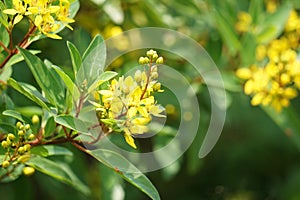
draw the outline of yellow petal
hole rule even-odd
[[[132,118],[136,116],[137,112],[137,111],[136,107],[130,107],[127,113],[128,118]]]
[[[140,117],[133,119],[132,122],[133,124],[138,125],[144,125],[148,124],[151,120],[151,117],[146,118]]]
[[[149,115],[146,107],[142,106],[141,106],[137,108],[139,109],[138,110],[139,112],[142,116],[147,118]]]
[[[34,24],[38,27],[42,24],[43,20],[42,16],[41,15],[37,15],[34,21]]]
[[[147,126],[141,125],[133,125],[135,126],[131,126],[130,129],[131,133],[134,134],[142,134],[148,131],[149,130]]]
[[[104,96],[107,97],[111,97],[113,94],[113,92],[109,90],[100,90],[99,93]]]
[[[46,34],[47,37],[54,39],[62,39],[62,37],[58,36],[60,35],[54,34]]]
[[[3,13],[11,15],[15,15],[20,12],[14,9],[6,9],[2,11],[4,12]]]
[[[132,136],[130,134],[126,133],[124,134],[125,140],[129,145],[135,149],[137,148],[134,142],[134,140]]]
[[[20,22],[23,18],[23,16],[21,15],[17,15],[15,18],[13,23],[14,25]]]
[[[59,11],[60,10],[60,6],[50,6],[50,13],[54,13]]]
[[[37,14],[39,11],[40,10],[36,7],[28,7],[27,10],[33,14]]]

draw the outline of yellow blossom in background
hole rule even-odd
[[[277,9],[279,5],[278,0],[266,0],[266,9],[268,13],[274,13]]]
[[[296,11],[292,11],[286,24],[284,33],[280,38],[272,40],[268,45],[258,45],[256,49],[256,57],[257,63],[248,68],[241,68],[236,71],[236,75],[241,79],[245,80],[244,89],[245,94],[252,96],[251,103],[254,106],[261,105],[266,106],[271,105],[278,113],[285,107],[289,106],[290,100],[295,98],[298,94],[298,90],[300,89],[300,62],[297,58],[297,53],[296,51],[298,47],[299,37],[299,19]]]
[[[242,33],[247,32],[249,31],[251,27],[252,19],[251,15],[249,13],[245,12],[241,11],[243,12],[239,12],[237,17],[238,19],[237,24],[236,22],[235,29],[238,31],[236,32]]]
[[[97,92],[101,96],[94,95],[99,101],[99,103],[92,103],[97,106],[96,110],[101,114],[100,121],[105,122],[105,120],[110,119],[115,120],[116,123],[119,129],[123,131],[125,140],[131,147],[136,148],[133,136],[137,134],[142,134],[148,132],[148,125],[151,121],[153,116],[160,117],[165,117],[161,113],[165,110],[159,105],[158,105],[153,94],[156,92],[164,92],[161,89],[161,84],[157,81],[158,75],[157,68],[158,64],[162,64],[163,58],[158,56],[155,50],[151,50],[147,52],[147,57],[142,57],[138,60],[140,64],[145,65],[143,71],[137,70],[133,76],[122,76],[117,79],[113,79],[107,89],[103,89]]]
[[[48,37],[55,39],[61,39],[61,37],[54,33],[61,27],[61,24],[63,24],[69,28],[73,29],[67,24],[75,22],[72,18],[69,18],[70,1],[66,0],[55,0],[57,1],[49,0],[34,1],[30,0],[14,0],[12,1],[14,8],[10,9],[3,10],[3,13],[14,16],[12,24],[14,25],[18,23],[26,16],[34,26],[38,29],[39,33],[46,35]]]

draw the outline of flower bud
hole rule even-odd
[[[9,167],[10,164],[9,161],[3,161],[2,163],[2,167],[5,168]]]
[[[18,158],[18,163],[24,163],[28,161],[30,157],[30,155],[26,154],[27,155],[23,155]]]
[[[151,49],[152,50],[147,51],[146,53],[147,57],[152,58],[154,54],[157,54],[156,51],[155,51]]]
[[[33,124],[38,124],[39,122],[39,117],[37,115],[33,115],[31,120]]]
[[[27,176],[31,176],[35,171],[36,170],[32,167],[24,167],[22,171],[23,171],[23,174]]]
[[[163,64],[164,60],[163,61],[163,57],[159,57],[158,59],[157,57],[156,63],[159,64]]]
[[[23,135],[24,137],[25,133],[23,130],[19,130],[18,132],[18,136],[22,137]],[[22,126],[23,126],[23,125],[22,124]]]
[[[18,153],[23,154],[25,151],[24,147],[19,147],[18,149]]]
[[[138,64],[144,64],[144,57],[140,57],[138,62],[140,63]]]
[[[157,72],[158,70],[157,69],[157,65],[153,65],[151,68],[152,73],[153,72]]]
[[[15,135],[11,133],[9,133],[7,137],[8,138],[11,140],[14,140],[15,139]]]
[[[31,145],[29,144],[25,144],[23,147],[25,152],[29,151],[31,149]]]
[[[157,91],[161,89],[161,83],[155,83],[153,87],[154,91]]]
[[[6,141],[2,141],[1,146],[4,148],[8,148],[9,146],[8,142]]]
[[[23,126],[21,122],[17,122],[16,126],[18,129],[22,129],[21,126]]]
[[[140,70],[137,70],[135,73],[134,78],[136,82],[140,82],[142,78],[142,74]]]
[[[155,52],[152,57],[155,61],[158,57],[158,54]]]
[[[29,130],[30,129],[30,125],[28,124],[25,125],[25,130]]]
[[[34,134],[30,134],[28,137],[29,140],[31,140],[35,139],[35,135]]]
[[[152,72],[151,74],[151,78],[155,79],[158,78],[158,73],[156,72]]]

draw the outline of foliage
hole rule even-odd
[[[12,186],[26,194],[25,199],[31,199],[35,196],[51,199],[69,198],[82,199],[111,199],[116,195],[128,199],[139,199],[146,198],[142,193],[153,199],[216,199],[297,199],[300,195],[296,186],[299,181],[300,116],[297,111],[299,107],[299,39],[300,33],[299,2],[294,0],[264,0],[242,1],[232,0],[220,1],[214,0],[198,1],[144,0],[81,1],[80,9],[78,0],[64,1],[36,1],[17,1],[6,0],[0,2],[0,64],[0,108],[1,112],[0,119],[0,182],[9,182],[1,191],[9,190]],[[192,37],[197,43],[202,45],[216,64],[221,73],[226,91],[227,119],[219,143],[208,157],[200,160],[198,155],[211,115],[211,104],[206,82],[191,69],[190,63],[170,52],[149,50],[138,62],[144,66],[130,75],[125,74],[138,63],[136,58],[146,52],[137,50],[116,59],[105,72],[107,53],[104,40],[136,27],[161,27],[173,29]],[[176,135],[181,116],[179,104],[172,93],[159,82],[157,70],[163,61],[183,74],[196,92],[201,110],[198,133],[193,143],[184,155],[170,166],[148,175],[152,182],[134,165],[116,151],[93,148],[107,137],[115,144],[131,152],[149,152],[168,144]],[[159,134],[149,140],[138,137],[151,130],[160,129]],[[165,127],[161,129],[152,119],[160,118],[167,114]],[[9,199],[23,198],[11,191],[2,197]],[[129,42],[123,38],[115,45],[121,50]],[[157,160],[165,160],[168,154],[158,156]],[[91,112],[97,113],[89,121]],[[35,187],[44,192],[35,192]],[[64,190],[72,191],[66,195]],[[49,175],[53,180],[41,174]],[[132,184],[125,184],[122,179]],[[165,58],[157,56],[157,52]]]

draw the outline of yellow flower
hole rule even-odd
[[[34,24],[40,32],[48,37],[55,39],[61,39],[61,37],[54,33],[60,28],[59,22],[62,23],[69,28],[73,29],[67,24],[75,22],[72,18],[69,18],[70,1],[66,0],[59,0],[59,5],[51,5],[55,1],[49,0],[42,0],[38,1],[26,0],[13,0],[13,4],[14,8],[4,10],[3,13],[16,16],[13,19],[13,23],[14,25],[18,23],[22,20],[24,16],[27,16]]]
[[[151,122],[152,116],[160,117],[164,117],[162,113],[165,109],[158,105],[153,95],[153,93],[157,91],[162,92],[161,85],[157,80],[158,75],[157,71],[156,60],[159,59],[159,64],[163,61],[161,57],[159,58],[156,51],[152,50],[147,52],[149,62],[144,63],[149,67],[143,71],[137,70],[133,78],[131,75],[126,77],[122,76],[117,79],[113,79],[107,89],[101,90],[98,93],[100,94],[99,103],[93,103],[98,109],[107,109],[108,114],[107,117],[116,121],[119,126],[119,128],[123,130],[125,139],[128,144],[134,148],[136,148],[132,135],[137,134],[142,134],[148,131],[147,125]]]
[[[238,19],[238,20],[235,26],[235,29],[240,33],[248,32],[250,29],[252,21],[252,18],[250,14],[246,12],[242,11],[240,12],[239,12],[237,17]]]

